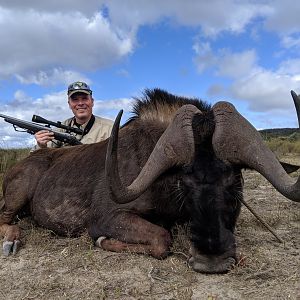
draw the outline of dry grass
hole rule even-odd
[[[292,153],[300,153],[300,140],[290,140],[283,138],[274,138],[267,141],[266,142],[269,148],[277,154],[280,155],[284,155]]]
[[[28,149],[1,149],[0,147],[0,173],[2,173],[4,172],[18,161],[24,158],[28,155],[30,150]]]

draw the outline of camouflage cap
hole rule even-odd
[[[86,83],[79,81],[73,83],[68,86],[68,97],[70,97],[76,93],[81,92],[90,95],[92,95],[92,91],[89,86]]]

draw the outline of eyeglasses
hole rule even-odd
[[[68,87],[68,94],[73,91],[78,90],[85,90],[89,92],[91,95],[92,93],[92,92],[90,88],[86,83],[82,82],[75,82],[71,84]]]

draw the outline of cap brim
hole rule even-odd
[[[78,89],[79,90],[74,90],[68,93],[69,98],[70,97],[76,93],[84,93],[90,95],[91,95],[91,91]]]

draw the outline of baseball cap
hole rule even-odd
[[[92,91],[89,86],[85,83],[80,81],[76,81],[68,86],[68,96],[70,97],[74,94],[80,92],[90,95],[92,95]]]

